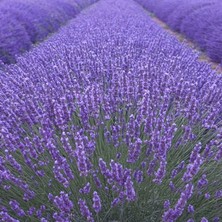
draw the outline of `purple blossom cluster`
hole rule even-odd
[[[50,0],[8,0],[6,1],[1,1],[0,4],[0,59],[4,63],[10,63],[16,61],[16,56],[28,50],[33,46],[31,45],[44,40],[49,34],[56,31],[61,26],[78,14],[82,9],[97,1],[95,0]]]
[[[216,74],[207,63],[198,61],[198,55],[185,45],[156,25],[145,11],[134,0],[101,0],[81,13],[55,34],[27,53],[18,58],[16,64],[5,66],[4,71],[0,71],[0,220],[4,222],[13,221],[69,222],[74,221],[162,221],[166,222],[181,221],[221,221],[222,181],[220,174],[222,167],[222,127],[221,123],[222,101],[222,77]]]
[[[187,184],[184,191],[181,193],[180,197],[177,202],[174,208],[172,210],[171,208],[166,211],[163,216],[163,221],[176,221],[181,215],[182,214],[187,203],[187,202],[192,195],[193,189],[193,185],[191,184]],[[189,204],[188,211],[191,211],[191,208]]]
[[[215,62],[221,63],[222,57],[221,37],[221,33],[222,25],[221,27],[222,17],[222,5],[221,1],[217,0],[195,0],[191,1],[183,0],[165,0],[157,2],[153,0],[135,0],[146,8],[157,15],[161,20],[165,22],[174,30],[180,32],[199,45],[200,49],[205,51],[210,58]]]

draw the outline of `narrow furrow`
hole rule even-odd
[[[160,19],[164,22],[173,30],[183,35],[197,45],[210,59],[212,61],[221,65],[222,54],[221,39],[221,29],[222,7],[221,1],[217,0],[195,0],[191,1],[183,0],[165,0],[158,2],[154,0],[134,0],[141,4],[145,8],[153,13]]]

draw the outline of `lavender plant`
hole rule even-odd
[[[7,67],[1,72],[0,79],[0,215],[1,221],[68,221],[166,221],[219,221],[221,217],[222,186],[220,174],[222,153],[221,144],[221,110],[222,80],[207,64],[198,61],[198,55],[157,26],[139,5],[130,0],[102,0],[83,12],[55,35],[18,59],[18,63]]]

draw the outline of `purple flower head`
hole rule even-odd
[[[0,216],[2,221],[5,222],[18,222],[20,221],[12,217],[7,213],[9,212],[0,211]]]
[[[121,157],[121,153],[117,153],[116,155],[116,159],[120,159]]]
[[[102,158],[99,158],[99,167],[102,174],[103,175],[108,178],[111,178],[112,176],[108,169],[105,160],[104,162]]]
[[[66,213],[62,212],[54,212],[52,216],[53,218],[54,220],[55,218],[55,221],[70,222],[70,219],[68,218]]]
[[[48,195],[48,197],[49,201],[53,201],[54,197],[50,192]]]
[[[126,199],[129,201],[135,201],[136,199],[136,193],[134,189],[132,179],[131,181],[131,176],[128,176],[125,183],[124,182],[125,191]]]
[[[96,213],[99,213],[100,212],[102,207],[101,204],[101,200],[97,192],[95,191],[94,190],[93,197],[93,207]]]
[[[176,168],[172,170],[171,175],[171,177],[172,179],[176,177],[179,172],[183,169],[184,169],[185,165],[185,163],[183,160]]]
[[[79,190],[80,193],[82,194],[86,194],[90,193],[91,187],[91,186],[89,182],[87,182],[87,183],[84,187]]]
[[[220,220],[220,218],[218,217],[214,217],[213,220],[213,222],[219,222]]]
[[[69,198],[68,194],[64,193],[66,192],[61,191],[60,194],[60,196],[55,196],[54,200],[53,201],[54,204],[61,212],[70,213],[73,208],[73,204],[71,200]]]
[[[167,199],[164,203],[164,208],[165,210],[169,210],[170,206],[170,201],[168,200]]]
[[[203,153],[204,158],[208,158],[209,155],[212,147],[212,145],[208,144],[207,143],[205,150],[204,151],[204,155]]]
[[[123,183],[123,175],[124,177],[123,173],[124,173],[122,165],[118,163],[114,162],[114,160],[111,160],[110,165],[111,169],[112,179],[121,184]]]
[[[211,195],[208,193],[207,193],[204,195],[206,199],[210,199]]]
[[[188,213],[194,213],[194,209],[193,205],[188,205],[188,209],[187,207]]]
[[[75,138],[76,149],[74,153],[77,161],[77,165],[81,176],[87,176],[89,173],[90,167],[91,169],[91,164],[88,157],[85,145],[84,144],[84,138],[81,134],[81,132],[77,132]]]
[[[120,199],[119,198],[115,198],[111,203],[111,207],[114,207],[120,203]]]
[[[94,220],[92,216],[92,214],[89,209],[85,201],[81,199],[79,199],[78,203],[80,210],[82,216],[86,218],[86,220],[90,222],[94,222]]]
[[[201,188],[207,185],[208,183],[208,181],[206,175],[207,174],[203,174],[201,178],[198,182],[198,188]]]
[[[164,212],[163,217],[163,221],[167,221],[166,222],[170,221],[174,221],[181,216],[184,210],[188,200],[190,199],[193,193],[193,185],[191,184],[187,184],[185,187],[184,191],[181,193],[180,197],[177,202],[174,208],[173,209],[171,208]]]
[[[7,191],[11,189],[11,186],[9,185],[4,185],[3,188]]]
[[[158,184],[161,184],[164,177],[166,173],[166,168],[167,162],[164,160],[163,159],[160,163],[160,167],[159,168],[155,174],[155,179],[153,181]]]
[[[197,159],[198,153],[199,153],[202,146],[201,147],[201,143],[198,143],[194,148],[190,156],[190,162],[192,163]]]
[[[28,211],[27,212],[28,215],[31,216],[36,212],[36,208],[34,207],[30,207]]]
[[[120,187],[117,185],[113,185],[112,187],[112,191],[118,193],[120,191]]]
[[[102,184],[98,176],[94,173],[93,175],[93,179],[95,184],[97,187],[98,188],[102,188]]]
[[[170,181],[169,186],[172,192],[173,192],[177,189],[176,188],[174,184],[173,181]]]
[[[9,203],[10,206],[13,211],[20,217],[24,217],[26,215],[25,211],[21,208],[19,203],[15,200],[11,200]]]
[[[143,177],[143,171],[139,170],[136,170],[134,173],[134,177],[138,184],[139,182],[139,184],[142,183],[144,178]]]
[[[61,141],[63,145],[63,147],[67,154],[68,154],[73,157],[74,157],[74,152],[72,146],[70,144],[69,139],[66,134],[67,133],[63,132],[61,137]]]
[[[204,217],[202,217],[201,220],[201,222],[208,222],[208,219]]]
[[[220,199],[218,198],[222,198],[222,190],[217,190],[215,193],[215,198]]]
[[[149,176],[153,175],[155,167],[156,167],[157,162],[157,158],[155,156],[154,158],[149,164],[149,166],[147,170],[147,175]]]
[[[193,159],[192,163],[188,164],[187,169],[183,176],[183,178],[182,178],[184,182],[188,182],[192,180],[195,175],[199,172],[200,168],[200,167],[203,163],[203,158],[199,155],[201,154],[199,154],[195,155],[195,157],[197,159]],[[192,157],[192,154],[191,155]]]
[[[139,158],[141,152],[142,140],[138,138],[135,142],[135,143],[132,144],[131,142],[129,146],[128,157],[127,162],[132,163],[136,162]]]
[[[16,170],[21,173],[22,172],[22,168],[20,164],[16,161],[14,157],[10,154],[11,155],[6,155],[6,159],[12,167]]]
[[[146,162],[144,160],[141,164],[141,167],[144,168],[146,167]]]

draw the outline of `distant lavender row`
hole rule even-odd
[[[25,0],[9,0],[0,2],[0,59],[5,63],[10,63],[15,61],[16,56],[30,49],[32,45],[43,40],[51,33],[55,31],[62,25],[67,21],[72,18],[77,14],[84,8],[89,5],[97,1],[98,0]]]
[[[50,221],[63,222],[76,221],[80,222],[91,221],[163,221],[167,222],[178,221],[219,221],[222,216],[221,206],[222,198],[222,160],[221,136],[222,78],[214,73],[207,64],[198,61],[198,55],[157,26],[135,2],[130,0],[101,0],[83,12],[65,27],[28,53],[18,59],[17,64],[6,67],[0,75],[0,221],[38,221],[45,222]]]
[[[215,62],[221,63],[222,57],[222,18],[222,2],[219,0],[195,0],[191,1],[183,0],[164,0],[159,2],[152,0],[135,0],[138,2],[144,6],[144,7],[153,12],[163,21],[167,23],[171,28],[182,33],[199,45],[202,50],[206,51],[207,55]]]

